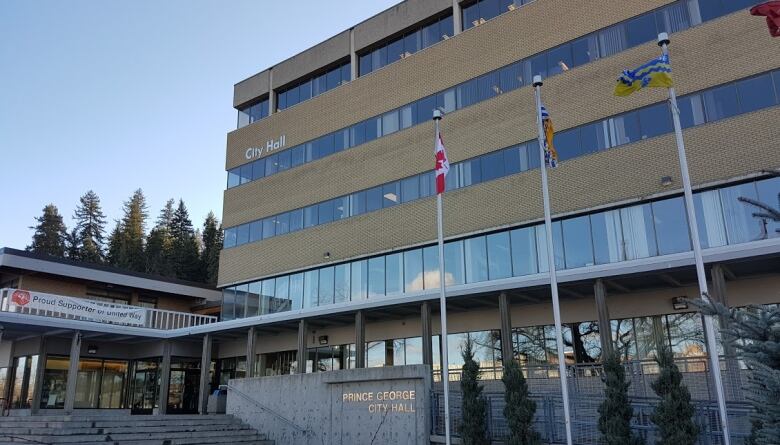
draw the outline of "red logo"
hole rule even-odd
[[[31,298],[29,292],[20,290],[15,290],[11,297],[11,301],[15,304],[19,306],[25,306],[30,302]]]

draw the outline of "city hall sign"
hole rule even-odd
[[[255,159],[279,149],[285,147],[286,143],[286,135],[282,135],[277,139],[271,139],[266,142],[265,146],[255,147],[251,147],[246,150],[245,154],[245,158],[248,160]]]

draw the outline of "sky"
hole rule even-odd
[[[148,200],[151,226],[167,199],[184,199],[196,228],[211,210],[221,219],[223,191],[226,183],[225,162],[226,134],[236,128],[236,112],[232,107],[233,85],[338,33],[395,4],[399,0],[300,0],[293,2],[265,0],[140,0],[126,1],[80,0],[1,0],[0,5],[0,225],[0,247],[25,248],[30,242],[35,218],[49,202],[57,205],[69,230],[73,225],[72,215],[81,195],[92,189],[99,195],[108,221],[107,233],[122,216],[122,205],[137,188],[142,188]]]

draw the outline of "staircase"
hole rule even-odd
[[[72,415],[43,415],[8,417],[0,417],[0,445],[17,445],[21,444],[36,445],[66,444],[79,445],[101,444],[108,445],[160,445],[213,444],[250,445],[273,445],[273,441],[265,440],[265,437],[238,419],[228,415],[179,415],[157,416],[132,416],[125,413],[90,415],[76,413]]]

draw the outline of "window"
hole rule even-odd
[[[272,237],[276,235],[276,222],[275,217],[270,217],[262,220],[263,228],[263,235],[264,239]]]
[[[399,294],[403,293],[404,286],[403,277],[403,257],[401,253],[396,253],[385,256],[385,263],[386,289],[386,294],[389,295]]]
[[[334,267],[334,302],[337,303],[345,302],[350,300],[350,264],[341,264]]]
[[[464,244],[462,240],[449,242],[444,245],[444,258],[445,282],[446,286],[453,285],[465,284]]]
[[[486,236],[488,267],[488,276],[490,280],[505,278],[512,276],[512,265],[510,251],[510,239],[509,232],[501,232],[492,234]]]
[[[472,283],[488,280],[486,241],[484,236],[479,237],[471,238],[464,240],[465,252],[466,276],[466,283]]]
[[[393,182],[383,186],[382,190],[383,196],[383,207],[387,208],[388,207],[394,206],[400,203],[400,182]]]
[[[668,106],[664,103],[660,103],[649,107],[644,108],[638,111],[639,118],[641,129],[640,138],[642,139],[654,137],[659,135],[673,132],[673,128],[671,116]]]
[[[280,89],[277,93],[277,109],[281,111],[325,92],[349,81],[351,76],[351,63],[347,61],[327,70],[323,73],[315,75],[303,80],[297,84]],[[360,65],[363,66],[364,62],[361,57]]]
[[[626,260],[631,260],[640,258],[644,258],[657,255],[656,244],[651,209],[649,204],[620,209],[625,253]]]
[[[771,106],[777,103],[771,77],[768,73],[764,75],[740,81],[736,83],[740,104],[740,112],[745,113],[757,110]]]
[[[232,188],[237,186],[241,184],[240,168],[235,168],[237,169],[232,169],[228,171],[228,175],[227,188]]]
[[[304,298],[303,303],[303,308],[309,308],[314,307],[318,304],[319,281],[319,274],[317,270],[312,270],[304,273],[304,290],[303,294]]]
[[[738,109],[736,93],[736,88],[733,84],[707,90],[703,95],[707,119],[708,123],[733,116],[738,113]]]
[[[366,197],[367,193],[364,191],[358,192],[351,195],[351,211],[350,216],[356,216],[364,213],[367,211],[366,206]]]
[[[304,292],[304,275],[305,274],[301,273],[290,275],[289,286],[289,298],[291,302],[291,309],[295,310],[303,308]]]
[[[770,179],[762,180],[757,182],[758,201],[771,205],[776,205],[776,208],[780,208],[780,177],[776,177]],[[780,237],[780,222],[774,222],[770,219],[765,219],[763,218],[759,220],[764,228],[763,232],[770,238],[776,237]]]
[[[314,226],[318,224],[318,205],[313,205],[303,209],[304,223],[304,227],[307,228]]]
[[[383,256],[368,259],[368,297],[371,298],[385,295],[385,257]]]
[[[627,47],[633,47],[653,40],[657,37],[658,33],[655,22],[655,18],[653,14],[645,14],[630,20],[623,25],[626,31],[626,39]]]
[[[366,191],[366,211],[369,212],[375,211],[382,208],[383,204],[383,200],[382,187],[376,187]]]
[[[419,188],[419,183],[420,179],[419,176],[413,176],[415,177],[408,178],[401,181],[401,198],[402,202],[407,202],[415,200],[420,197]]]
[[[334,267],[327,267],[319,269],[319,296],[317,305],[320,306],[334,303],[334,286],[335,284]]]
[[[225,229],[224,241],[223,244],[225,248],[228,248],[236,246],[237,228],[233,227],[234,228],[229,228]]]
[[[246,308],[246,317],[250,317],[264,314],[266,312],[261,310],[261,304],[263,292],[262,291],[263,282],[257,281],[258,282],[249,283],[248,288]]]
[[[686,212],[684,202],[682,197],[653,202],[652,207],[654,221],[656,234],[658,241],[659,254],[663,255],[687,251],[691,250],[691,246],[687,222]]]
[[[612,263],[624,260],[623,240],[619,210],[613,210],[590,215],[592,236],[594,249],[594,255],[596,264],[605,264]]]
[[[694,94],[683,97],[678,100],[678,107],[680,111],[681,128],[689,128],[693,126],[704,124],[706,121],[704,107],[704,102],[701,94]]]
[[[304,209],[297,209],[289,212],[289,231],[292,232],[300,230],[304,227]]]
[[[488,154],[481,157],[481,166],[482,170],[481,175],[484,182],[505,176],[504,167],[504,155],[502,151],[498,151],[493,153]]]
[[[332,222],[334,213],[334,201],[326,201],[318,205],[318,213],[319,215],[318,224],[324,224]]]
[[[416,250],[407,251],[403,253],[404,275],[404,292],[412,292],[421,290],[424,288],[423,263],[423,254],[422,249],[414,249]]]
[[[249,242],[249,230],[250,226],[247,224],[245,224],[237,227],[237,231],[236,244],[239,245],[245,244]]]
[[[423,249],[423,261],[424,269],[423,273],[424,279],[424,289],[431,289],[438,288],[441,280],[439,270],[439,266],[438,245],[436,246],[428,246]]]
[[[365,260],[353,262],[351,265],[351,275],[350,298],[354,301],[367,298],[368,294],[368,262]]]
[[[590,236],[591,232],[589,216],[585,215],[580,217],[565,220],[562,222],[563,240],[565,248],[565,262],[566,268],[574,268],[588,266],[594,264],[593,248]]]
[[[748,198],[754,200],[758,199],[754,182],[719,189],[725,223],[726,232],[729,245],[747,242],[765,238],[765,229],[764,225],[760,219],[753,217],[756,208],[746,203],[739,201],[739,198]]]
[[[515,229],[510,232],[512,261],[513,275],[518,276],[533,274],[538,272],[535,231],[533,227],[527,227],[525,228]]]
[[[717,190],[713,190],[694,194],[693,198],[701,246],[703,248],[716,247],[726,245],[726,234],[721,202],[720,196]]]
[[[597,36],[593,33],[592,35],[586,36],[571,43],[572,53],[572,63],[571,68],[589,63],[598,59],[599,57],[599,48]]]
[[[235,300],[235,287],[232,287],[223,289],[223,300],[221,314],[221,320],[224,321],[231,320],[235,318],[234,314]]]

